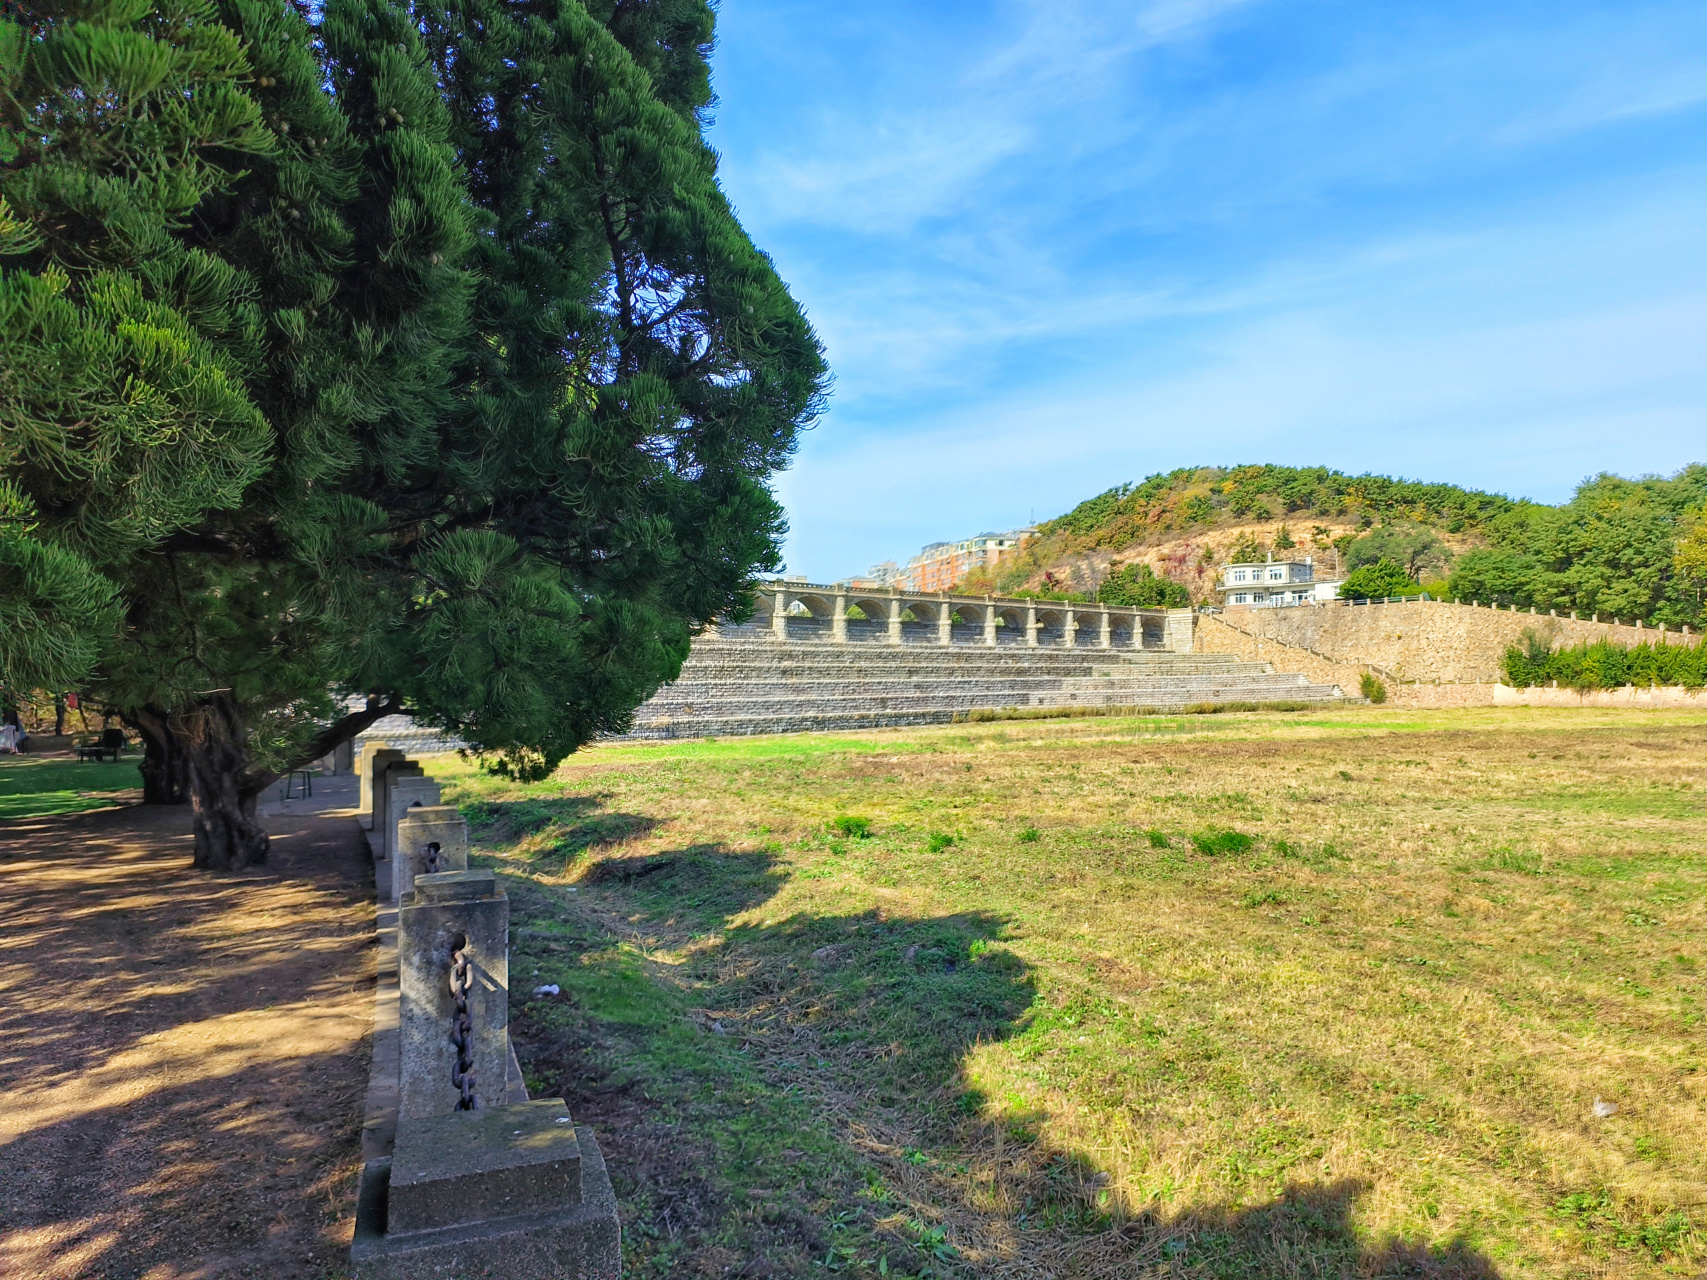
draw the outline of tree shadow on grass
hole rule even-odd
[[[460,806],[474,840],[488,844],[511,843],[511,854],[538,864],[557,857],[566,865],[594,850],[649,834],[659,823],[656,819],[637,814],[601,812],[601,797],[594,795],[574,795],[504,801],[471,801]]]
[[[1022,1034],[1039,1014],[1033,973],[1004,943],[1011,924],[997,915],[973,912],[927,916],[880,910],[752,922],[787,878],[770,853],[702,845],[641,857],[606,856],[590,862],[572,893],[528,880],[510,882],[513,918],[540,923],[519,931],[512,960],[513,990],[554,983],[560,994],[516,999],[511,1028],[534,1095],[561,1095],[605,1148],[623,1215],[626,1271],[630,1277],[811,1275],[973,1277],[1429,1277],[1488,1280],[1492,1263],[1465,1245],[1370,1244],[1353,1229],[1353,1207],[1368,1188],[1356,1182],[1298,1183],[1259,1206],[1200,1205],[1163,1217],[1136,1208],[1124,1215],[1079,1153],[1050,1149],[1021,1108],[992,1108],[965,1084],[965,1061],[978,1045]]]

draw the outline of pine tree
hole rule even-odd
[[[279,142],[272,156],[204,211],[198,228],[219,254],[249,265],[267,302],[267,356],[250,387],[275,436],[273,463],[234,512],[209,511],[202,522],[133,561],[126,585],[127,625],[102,664],[100,692],[142,731],[155,771],[181,769],[196,816],[196,862],[203,867],[243,866],[265,859],[266,835],[254,816],[258,794],[281,772],[321,753],[329,722],[346,737],[400,705],[381,696],[351,715],[335,718],[332,690],[350,677],[360,651],[378,642],[410,599],[410,584],[398,577],[400,540],[386,535],[392,515],[362,494],[374,474],[408,479],[432,463],[436,425],[448,410],[449,346],[465,330],[470,280],[459,264],[469,238],[469,207],[452,170],[444,109],[415,31],[397,9],[363,0],[330,5],[321,35],[329,67],[315,61],[309,27],[289,6],[241,1],[230,4],[227,19],[244,37],[257,73],[256,92]]]
[[[268,436],[244,382],[258,358],[259,319],[253,279],[182,235],[200,203],[233,182],[241,165],[268,154],[274,140],[241,84],[248,72],[240,43],[203,0],[97,0],[87,4],[10,4],[0,11],[0,684],[16,690],[70,685],[85,676],[116,621],[117,573],[130,557],[194,522],[209,508],[233,507],[262,466]]]
[[[611,7],[608,28],[574,0],[538,8],[489,3],[412,13],[379,0],[329,0],[317,65],[307,24],[282,0],[227,0],[219,15],[247,52],[246,92],[269,139],[196,197],[173,232],[177,242],[248,281],[246,327],[228,325],[216,344],[265,429],[265,467],[244,477],[240,504],[203,498],[200,514],[154,536],[110,573],[125,614],[92,679],[97,693],[143,731],[161,796],[182,776],[196,811],[196,863],[229,868],[265,859],[255,799],[282,771],[319,756],[381,715],[405,708],[464,736],[510,771],[535,777],[594,734],[623,728],[633,708],[680,668],[693,630],[721,613],[742,611],[753,567],[774,565],[782,517],[766,483],[820,403],[825,369],[816,340],[766,257],[750,244],[716,185],[714,158],[701,138],[711,11],[687,0]],[[367,695],[339,716],[332,693]]]
[[[818,343],[767,258],[750,243],[715,181],[715,158],[700,136],[700,113],[710,100],[705,58],[712,30],[709,6],[681,1],[606,6],[607,28],[577,0],[522,6],[491,0],[464,0],[417,12],[452,112],[452,139],[484,226],[472,262],[479,279],[473,328],[455,377],[465,390],[445,437],[443,540],[431,544],[431,571],[455,586],[446,607],[423,612],[417,662],[386,679],[420,712],[505,755],[509,768],[536,776],[594,734],[623,729],[634,706],[678,670],[696,625],[745,607],[744,587],[755,566],[774,566],[783,517],[766,484],[820,404],[825,371]]]

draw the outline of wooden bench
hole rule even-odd
[[[91,760],[99,761],[109,756],[116,763],[126,743],[121,729],[108,729],[99,734],[80,735],[75,741],[74,750],[78,761]]]

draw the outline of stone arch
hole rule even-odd
[[[886,622],[889,616],[890,598],[885,596],[867,595],[849,596],[848,603],[851,607],[858,607],[868,620],[874,622]]]
[[[1039,627],[1051,630],[1059,630],[1065,627],[1066,619],[1066,608],[1039,607],[1036,612],[1036,619]]]
[[[1027,609],[1017,605],[995,605],[996,615],[1003,628],[1023,636],[1027,623]]]
[[[796,596],[796,603],[803,607],[811,617],[821,619],[835,617],[835,605],[833,599],[816,593],[807,593]]]
[[[920,623],[939,623],[942,610],[947,606],[946,602],[931,599],[913,598],[903,600],[903,604],[912,614],[914,620]]]

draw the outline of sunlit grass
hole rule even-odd
[[[955,726],[905,732],[608,746],[581,753],[545,783],[518,787],[454,764],[444,771],[486,851],[513,875],[519,925],[559,937],[549,948],[518,935],[518,972],[567,985],[569,998],[522,1007],[517,1024],[544,1048],[527,1069],[553,1089],[645,1088],[643,1112],[670,1116],[686,1149],[706,1152],[708,1193],[743,1207],[753,1187],[809,1205],[817,1234],[747,1210],[676,1234],[644,1178],[629,1188],[631,1262],[640,1275],[691,1274],[718,1250],[894,1274],[1232,1275],[1402,1271],[1418,1249],[1443,1273],[1692,1275],[1702,1266],[1707,1170],[1702,937],[1707,918],[1707,730],[1688,714],[1500,710],[1447,713],[1372,710]]]
[[[140,787],[141,781],[136,760],[104,761],[76,761],[63,758],[12,755],[0,756],[0,821],[65,813],[109,806],[116,802],[109,793]]]

